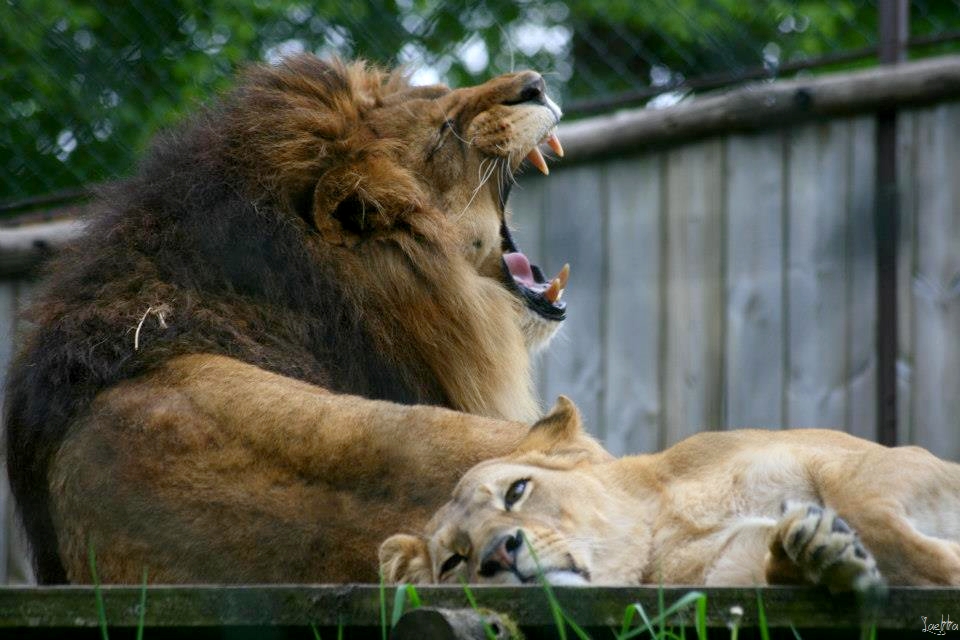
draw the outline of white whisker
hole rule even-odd
[[[496,159],[484,158],[481,162],[478,168],[478,175],[479,183],[472,193],[470,198],[457,217],[458,219],[463,216],[472,204],[481,189],[490,179],[494,173],[497,165]],[[485,163],[489,163],[486,170],[483,169]]]

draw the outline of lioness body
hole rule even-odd
[[[139,582],[145,568],[154,582],[376,581],[375,544],[396,527],[425,520],[463,471],[482,459],[507,453],[539,411],[531,389],[528,353],[543,346],[564,317],[559,295],[567,272],[549,284],[512,243],[504,204],[514,173],[526,155],[542,166],[541,140],[560,150],[552,131],[560,115],[535,72],[512,73],[474,88],[412,87],[399,75],[304,56],[249,71],[236,90],[155,145],[135,177],[103,195],[101,209],[83,239],[58,259],[29,316],[33,322],[8,379],[5,411],[10,479],[35,553],[41,582],[88,581],[91,548],[105,582]]]
[[[748,585],[819,582],[836,589],[851,589],[877,581],[871,553],[883,578],[893,584],[960,584],[960,467],[917,447],[887,448],[837,431],[815,430],[714,432],[698,434],[660,453],[611,459],[580,451],[572,440],[580,427],[540,428],[536,445],[527,440],[509,457],[482,462],[463,477],[451,500],[428,525],[425,539],[397,535],[382,546],[382,562],[394,579],[412,581],[478,580],[510,583],[535,578],[541,572],[558,582],[613,584],[662,584]],[[836,512],[854,532],[834,518]]]

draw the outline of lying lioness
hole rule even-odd
[[[712,585],[821,584],[834,591],[873,591],[885,582],[902,585],[960,585],[960,465],[943,461],[917,447],[888,448],[839,432],[822,430],[704,432],[660,453],[615,459],[582,432],[578,413],[570,401],[561,397],[551,414],[536,424],[512,455],[480,463],[464,475],[449,501],[430,521],[423,536],[396,534],[382,544],[379,557],[385,578],[397,582],[459,582],[526,583],[543,578],[554,584],[693,584]]]

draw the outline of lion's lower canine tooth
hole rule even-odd
[[[543,175],[549,175],[549,170],[542,154],[537,147],[531,150],[527,156],[527,158]]]
[[[562,287],[558,278],[555,278],[544,292],[544,296],[549,302],[554,303],[558,301],[562,291]]]
[[[556,279],[559,280],[561,288],[565,288],[568,282],[570,271],[570,267],[569,263],[565,263],[562,269],[558,274]]]

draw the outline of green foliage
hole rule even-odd
[[[4,43],[0,66],[0,203],[128,175],[151,136],[226,87],[240,65],[300,51],[364,58],[386,65],[404,64],[422,71],[421,81],[442,80],[459,86],[520,67],[545,71],[553,93],[568,101],[606,96],[651,85],[767,64],[773,72],[780,63],[873,45],[876,41],[876,0],[644,0],[359,0],[162,0],[7,0],[0,4],[0,42]],[[960,28],[955,3],[915,0],[911,3],[914,33],[929,34]]]
[[[101,632],[102,640],[109,640],[109,634],[104,601],[101,584],[98,576],[95,551],[92,539],[88,546],[88,558],[92,581],[94,589],[95,601],[98,617],[98,625]]]

